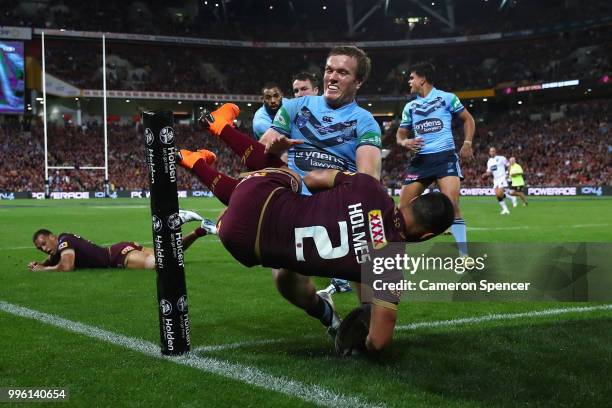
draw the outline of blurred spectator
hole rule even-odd
[[[611,100],[590,100],[558,107],[547,106],[515,111],[493,118],[487,123],[478,124],[474,144],[474,162],[461,164],[465,177],[464,186],[489,186],[489,182],[481,180],[479,176],[485,171],[488,147],[492,145],[506,157],[515,156],[525,171],[527,185],[543,186],[584,185],[612,185],[611,165],[610,120],[608,114],[612,107]],[[0,126],[0,191],[44,191],[44,158],[42,126],[32,126],[32,132],[21,131],[22,123]],[[130,189],[146,189],[149,183],[141,134],[132,126],[115,126],[109,126],[109,180],[117,190]],[[104,166],[102,127],[91,124],[86,130],[73,127],[48,126],[49,166]],[[189,126],[179,125],[175,127],[177,146],[190,149],[207,148],[218,155],[218,167],[223,172],[236,177],[244,169],[238,157],[222,143],[202,130]],[[75,191],[92,190],[103,191],[103,170],[50,170],[53,191]],[[385,129],[383,147],[392,151],[384,160],[382,178],[387,186],[401,186],[407,161],[407,152],[395,145],[396,124]],[[179,168],[179,189],[206,189],[197,179]],[[553,121],[546,119],[549,112],[553,110],[565,112],[562,118]],[[541,120],[529,120],[532,113],[543,113]],[[251,131],[244,123],[241,129],[249,135]],[[461,141],[461,129],[457,128],[454,132]]]

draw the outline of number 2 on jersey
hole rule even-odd
[[[340,246],[333,247],[326,229],[324,226],[315,226],[295,228],[295,237],[296,259],[299,261],[305,261],[304,254],[304,238],[313,238],[315,246],[319,255],[323,259],[335,259],[340,258],[348,254],[349,250],[348,230],[346,221],[339,221],[338,223],[340,231]]]

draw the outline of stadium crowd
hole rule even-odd
[[[572,0],[559,1],[549,0],[534,2],[504,2],[503,8],[498,1],[464,0],[454,7],[455,30],[451,31],[448,26],[434,18],[413,2],[389,2],[384,11],[381,7],[350,35],[345,24],[338,24],[339,16],[342,22],[346,21],[346,7],[344,2],[327,2],[323,11],[320,4],[308,2],[276,2],[273,7],[267,2],[226,2],[219,7],[220,2],[202,1],[193,8],[193,2],[179,1],[168,3],[134,1],[129,3],[112,1],[67,2],[60,0],[33,2],[22,2],[15,0],[3,0],[0,25],[143,34],[150,34],[260,41],[304,41],[355,40],[390,40],[410,38],[432,38],[446,36],[470,35],[495,32],[512,32],[536,27],[544,28],[582,21],[611,14],[608,0],[591,0],[587,2]],[[354,16],[356,22],[371,7],[376,5],[375,0],[364,3],[362,11]],[[433,9],[444,16],[446,11],[444,2],[439,2]],[[422,17],[422,21],[416,24],[407,24],[406,17]],[[120,7],[124,7],[126,12],[116,12]]]
[[[520,41],[458,45],[432,48],[372,49],[369,53],[374,63],[371,77],[360,91],[360,95],[401,95],[406,93],[408,68],[413,62],[426,60],[446,69],[440,71],[436,82],[439,87],[456,91],[492,87],[502,83],[527,83],[585,78],[597,79],[612,72],[612,42],[608,41],[612,33],[612,27],[573,32]],[[289,84],[293,73],[307,70],[321,74],[321,61],[325,60],[326,50],[306,49],[234,49],[230,52],[226,49],[182,46],[178,48],[159,44],[141,45],[115,42],[107,44],[107,85],[108,89],[185,92],[247,94],[258,94],[261,84],[253,78],[274,78],[279,84]],[[102,66],[101,46],[98,41],[48,40],[46,47],[47,70],[67,82],[84,89],[102,89]],[[38,42],[33,42],[32,49],[38,46]]]
[[[500,116],[490,118],[487,122],[478,124],[474,145],[475,161],[462,164],[466,186],[489,186],[489,182],[479,178],[486,168],[488,146],[494,145],[499,153],[507,157],[515,156],[525,171],[528,185],[543,186],[578,185],[611,185],[610,160],[612,145],[610,141],[610,100],[593,100],[561,106],[546,106],[545,113],[541,113],[544,108],[516,110]],[[31,131],[22,131],[22,123],[3,124],[0,130],[0,191],[44,191],[44,152],[42,126],[32,126]],[[109,178],[114,190],[144,189],[148,186],[147,171],[144,162],[142,126],[110,125],[109,130]],[[48,129],[49,166],[103,166],[104,160],[102,128],[99,124],[90,123],[82,127],[50,125]],[[184,125],[179,125],[175,128],[178,146],[189,149],[206,148],[218,154],[218,165],[222,172],[236,176],[244,169],[239,159],[221,143],[200,129]],[[103,190],[103,170],[50,170],[52,191]],[[398,122],[385,127],[383,145],[392,152],[383,161],[383,181],[388,187],[401,186],[409,153],[395,145],[395,134]],[[205,189],[198,180],[180,170],[179,189]],[[563,111],[565,115],[555,120],[550,120],[550,111]],[[250,134],[248,125],[243,123],[241,129]],[[461,140],[461,130],[456,128],[455,135]]]

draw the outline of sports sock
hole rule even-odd
[[[502,209],[502,210],[507,211],[509,211],[507,206],[504,200],[503,199],[499,201],[498,201]]]
[[[239,182],[239,181],[221,173],[207,165],[203,159],[198,159],[191,170],[198,176],[198,177],[220,201],[226,205],[228,205],[231,195]]]
[[[330,304],[326,301],[322,299],[319,295],[316,295],[318,300],[316,305],[312,308],[306,311],[307,314],[311,316],[320,320],[323,325],[327,327],[331,325],[333,316],[333,311]]]
[[[513,206],[516,206],[517,204],[517,199],[516,197],[512,195],[506,194],[506,197],[510,199],[512,203]]]
[[[460,256],[466,256],[468,253],[467,248],[467,244],[466,227],[465,222],[463,218],[455,218],[453,223],[451,226],[451,232],[457,244]]]
[[[221,140],[237,154],[241,157],[241,160],[249,170],[258,170],[269,167],[276,168],[286,166],[286,163],[277,156],[269,153],[265,153],[265,147],[251,137],[228,125],[223,128],[219,136]]]

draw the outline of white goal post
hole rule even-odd
[[[45,197],[50,197],[50,191],[49,170],[104,170],[104,192],[106,197],[110,196],[109,185],[108,162],[108,144],[107,121],[107,99],[106,76],[106,56],[105,35],[102,35],[102,66],[103,88],[103,124],[104,146],[104,166],[68,166],[49,166],[48,159],[48,141],[47,118],[46,77],[45,40],[45,33],[43,30],[41,34],[42,51],[42,76],[43,120],[44,148],[45,189]]]

